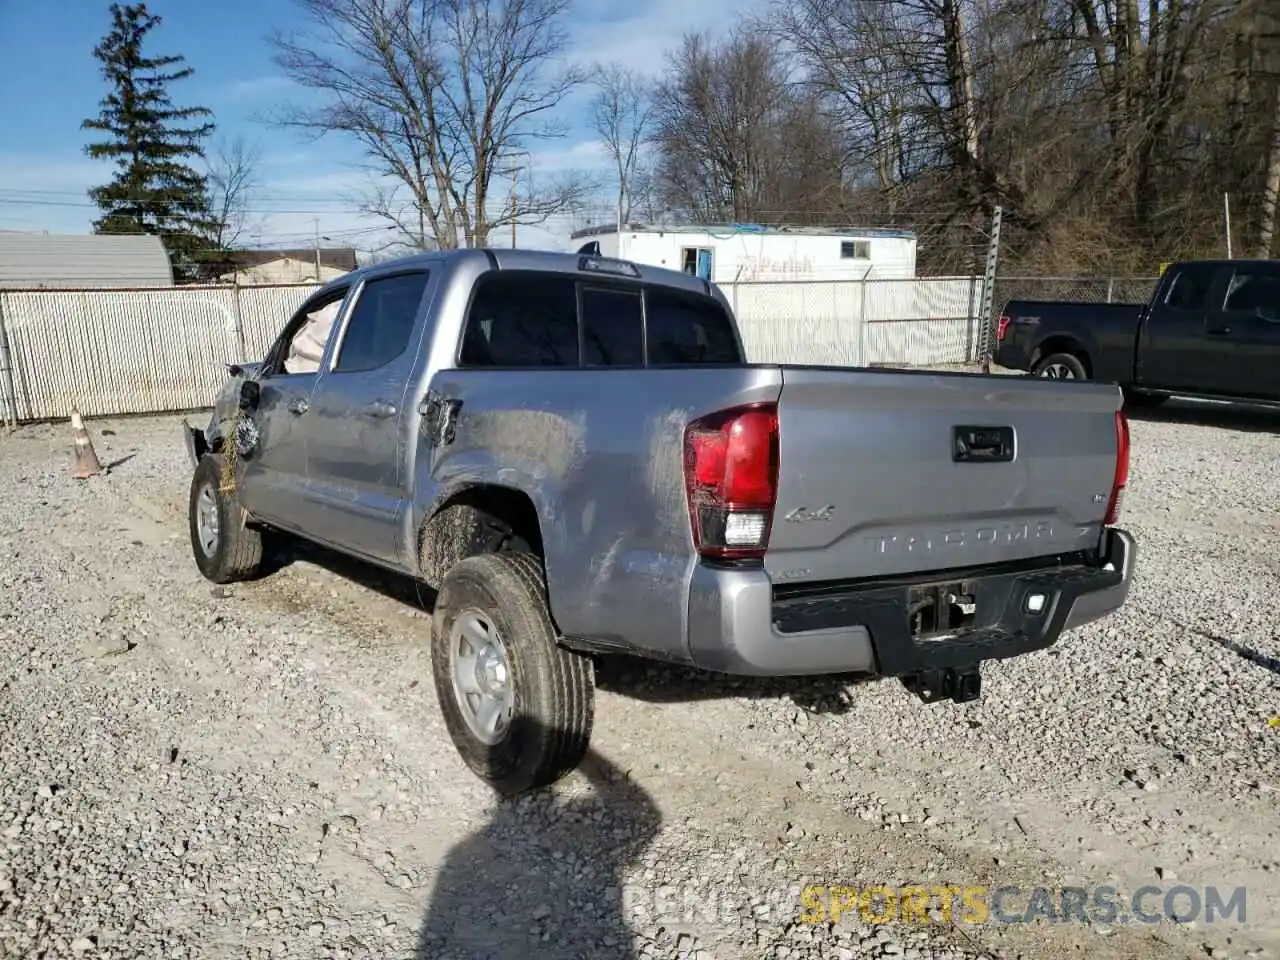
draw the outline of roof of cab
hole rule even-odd
[[[448,263],[469,259],[486,258],[494,269],[502,270],[515,269],[584,274],[583,261],[592,260],[602,263],[625,263],[635,271],[634,279],[667,285],[705,294],[711,292],[708,282],[692,274],[650,265],[567,252],[502,248],[463,248],[454,250],[416,253],[366,266],[326,284],[325,289],[356,283],[366,275],[442,262]],[[593,270],[587,275],[626,278],[625,274]]]

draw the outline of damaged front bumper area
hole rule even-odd
[[[184,444],[193,469],[198,466],[202,457],[208,452],[209,448],[205,433],[202,429],[194,427],[184,418],[182,425]]]
[[[1113,613],[1128,597],[1136,560],[1136,546],[1130,533],[1113,528],[1105,531],[1100,558],[1037,566],[976,569],[874,581],[775,586],[764,571],[695,569],[688,613],[690,653],[695,665],[720,672],[760,676],[866,674],[900,678],[921,700],[972,700],[980,694],[979,666],[983,661],[1004,659],[1051,647],[1063,632]]]

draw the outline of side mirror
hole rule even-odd
[[[1256,314],[1259,319],[1273,323],[1280,322],[1280,311],[1275,308],[1267,306],[1260,306],[1256,308]]]
[[[240,386],[239,404],[240,409],[248,411],[256,408],[260,399],[260,387],[257,381],[253,380],[245,380]]]

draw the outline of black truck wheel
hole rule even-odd
[[[191,544],[197,567],[205,578],[215,583],[222,584],[248,579],[257,574],[262,565],[264,546],[261,532],[244,525],[240,506],[234,494],[222,491],[222,464],[216,456],[205,455],[201,459],[192,479],[189,498],[189,524]]]
[[[1068,353],[1054,353],[1040,359],[1035,365],[1033,372],[1035,376],[1051,379],[1065,379],[1086,380],[1087,376],[1084,366],[1076,356]]]
[[[501,795],[512,796],[552,784],[576,768],[587,752],[594,718],[594,669],[590,659],[560,647],[547,607],[545,580],[539,559],[532,554],[507,552],[472,556],[457,563],[444,577],[436,599],[431,646],[433,678],[438,700],[452,743],[469,768]]]

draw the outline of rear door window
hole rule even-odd
[[[648,362],[653,365],[706,364],[735,364],[743,362],[729,316],[722,306],[713,298],[667,289],[651,287],[646,292],[646,311]]]
[[[579,366],[577,289],[574,278],[560,275],[494,271],[479,278],[468,316],[460,357],[462,366],[539,367],[575,367]]]

